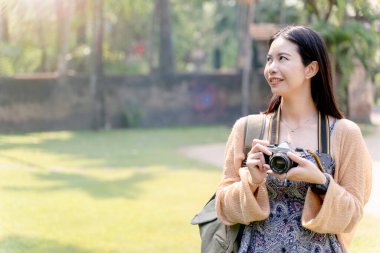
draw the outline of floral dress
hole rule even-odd
[[[245,227],[242,238],[239,253],[268,253],[272,252],[277,253],[281,252],[308,253],[339,253],[343,252],[339,242],[335,234],[320,234],[304,228],[301,223],[301,218],[307,191],[311,183],[302,182],[282,181],[271,175],[268,175],[266,185],[268,190],[270,207],[270,215],[266,220],[256,221]],[[323,166],[329,174],[333,175],[335,165],[334,161],[330,155],[316,152],[321,161]],[[315,163],[314,157],[305,153],[304,157]]]

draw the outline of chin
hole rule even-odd
[[[276,87],[271,87],[271,91],[273,95],[283,96],[284,92],[283,91],[282,92],[280,88]]]

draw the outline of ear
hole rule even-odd
[[[310,79],[315,76],[318,72],[319,70],[319,66],[317,61],[312,61],[307,67],[306,65],[305,72],[306,78]]]

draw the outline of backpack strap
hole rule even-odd
[[[245,129],[244,134],[244,150],[245,156],[251,150],[252,146],[252,140],[255,139],[262,139],[264,134],[265,125],[266,119],[265,115],[261,114],[257,114],[255,115],[250,115],[246,117]]]
[[[200,212],[191,220],[191,224],[199,226],[201,239],[201,252],[214,252],[218,251],[222,245],[225,245],[223,252],[237,252],[240,247],[240,243],[245,226],[244,224],[236,224],[231,226],[221,223],[217,216],[215,208],[215,201],[216,193],[214,193],[210,200],[206,204]],[[246,117],[244,133],[244,151],[245,155],[250,151],[253,139],[262,139],[264,133],[266,116],[263,114],[259,114],[255,115],[250,115]],[[241,163],[245,166],[246,159]]]
[[[257,114],[253,115],[248,115],[246,118],[244,134],[244,153],[246,157],[248,153],[251,150],[252,146],[252,140],[255,139],[262,139],[264,135],[265,126],[266,122],[266,116],[263,114]],[[246,159],[244,159],[242,163],[243,166],[245,166]]]

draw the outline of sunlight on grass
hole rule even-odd
[[[138,130],[118,130],[99,132],[66,132],[53,138],[54,134],[50,134],[0,135],[0,253],[104,253],[139,253],[152,252],[157,253],[200,252],[199,227],[190,225],[190,220],[203,206],[213,193],[222,175],[221,168],[216,168],[182,156],[177,149],[189,145],[224,142],[228,136],[229,128],[223,127],[196,127],[190,128],[150,129]],[[350,252],[368,252],[379,247],[377,238],[379,219],[366,216],[360,224]],[[43,136],[37,142],[30,136]]]
[[[87,158],[83,157],[73,154],[63,154],[49,152],[35,148],[15,148],[0,152],[2,159],[15,162],[39,169],[48,169],[71,168],[97,168],[106,167],[106,161],[103,159]],[[29,158],[33,157],[33,159]]]
[[[72,137],[72,133],[67,131],[61,131],[59,132],[49,132],[35,133],[20,135],[2,135],[0,138],[0,143],[5,144],[38,144],[48,140],[67,140],[71,138]]]
[[[2,202],[0,209],[1,224],[2,228],[0,246],[3,250],[9,238],[35,238],[49,242],[54,242],[60,245],[72,245],[95,252],[197,252],[199,248],[199,240],[197,227],[189,225],[189,221],[216,187],[220,174],[218,170],[202,171],[195,169],[182,170],[176,171],[161,167],[152,167],[142,171],[134,169],[113,171],[95,170],[84,173],[80,171],[50,172],[30,172],[26,170],[1,170],[2,182],[0,186]],[[16,248],[12,251],[5,252],[23,252],[21,248]],[[45,252],[43,251],[34,251],[32,247],[29,252]]]
[[[185,145],[226,141],[229,129],[220,127],[162,130],[160,129],[117,131],[95,133],[88,132],[67,134],[65,138],[46,138],[38,141],[31,139],[35,135],[0,136],[2,149],[0,149],[0,199],[0,252],[15,253],[28,251],[32,253],[71,252],[69,253],[140,252],[198,252],[200,245],[198,228],[189,224],[190,220],[214,191],[221,175],[221,170],[181,156],[176,149]]]

